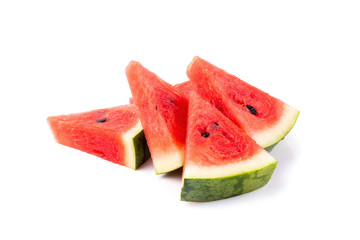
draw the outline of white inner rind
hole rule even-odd
[[[156,156],[152,156],[153,164],[157,175],[158,174],[159,174],[172,171],[183,166],[184,156],[184,149],[182,148],[170,147],[170,149],[174,149],[175,150],[168,151],[161,154],[161,155],[157,154]]]
[[[277,123],[269,128],[257,132],[251,136],[258,144],[264,148],[268,147],[276,143],[285,137],[286,135],[291,129],[295,123],[297,118],[299,114],[299,111],[292,107],[286,104],[284,104],[284,110],[282,115]]]
[[[218,178],[227,177],[240,174],[245,173],[263,168],[277,162],[271,155],[264,150],[260,148],[259,152],[254,155],[250,158],[245,160],[240,160],[235,163],[230,163],[225,165],[207,166],[199,166],[195,165],[190,162],[186,164],[184,168],[183,179],[188,178],[197,178],[195,179],[204,178]]]
[[[133,142],[133,138],[143,130],[140,120],[139,120],[137,124],[132,128],[122,135],[121,138],[123,142],[124,148],[124,165],[128,167],[134,169],[136,168],[136,157],[135,148]]]

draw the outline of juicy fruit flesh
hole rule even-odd
[[[285,136],[289,131],[295,122],[298,111],[294,109],[291,114],[284,116],[284,108],[291,108],[290,106],[234,76],[196,56],[188,68],[187,73],[194,87],[199,94],[206,99],[241,128],[251,137],[259,135],[255,140],[263,147],[267,147],[272,145],[279,141],[277,135],[281,135]],[[262,133],[273,127],[273,126],[282,119],[285,119],[285,124],[277,129],[273,136],[261,137]]]
[[[190,95],[185,158],[183,173],[183,185],[181,195],[181,199],[187,201],[211,201],[229,197],[248,192],[256,189],[266,184],[269,180],[276,166],[276,160],[258,145],[239,128],[212,105],[193,92]]]
[[[184,100],[184,98],[178,94],[178,93],[163,89],[158,89],[155,95],[155,114],[161,114],[166,124],[168,130],[175,142],[177,142],[181,145],[183,145],[185,141],[186,127],[187,106],[188,102]]]
[[[242,131],[234,131],[232,124],[228,121],[222,120],[213,121],[209,113],[199,112],[199,117],[194,121],[198,121],[194,124],[197,131],[190,132],[189,138],[192,138],[194,145],[189,147],[194,148],[194,155],[202,156],[201,152],[203,148],[207,149],[210,152],[198,160],[198,164],[207,165],[216,164],[220,159],[225,164],[233,161],[237,161],[240,156],[244,158],[248,155],[252,155],[258,148],[254,144],[250,144],[248,141],[244,141],[245,135]],[[197,148],[196,145],[201,145],[201,148]],[[208,155],[211,154],[211,157]]]
[[[117,107],[105,109],[101,109],[82,113],[49,117],[48,122],[54,134],[55,139],[61,144],[80,150],[110,161],[114,163],[127,166],[136,170],[136,158],[142,157],[132,153],[129,155],[129,152],[139,150],[134,148],[135,140],[137,145],[145,149],[139,153],[148,158],[149,154],[146,155],[146,148],[143,147],[146,143],[145,138],[137,135],[142,132],[142,128],[138,118],[137,109],[135,105],[125,105]],[[132,156],[130,160],[127,156]],[[143,163],[146,159],[142,159]]]
[[[281,103],[277,100],[266,93],[250,85],[238,78],[224,71],[197,57],[193,61],[189,67],[187,72],[198,93],[212,102],[216,107],[221,109],[223,113],[240,126],[246,132],[251,132],[265,127],[276,121],[279,117],[278,112],[282,112]],[[246,106],[249,105],[256,109],[257,113],[256,115],[252,114]],[[258,124],[252,124],[258,118],[267,120],[263,122],[255,122]],[[209,84],[203,88],[200,84],[206,82]],[[216,87],[216,91],[213,91],[214,87]],[[237,112],[239,114],[233,114]]]
[[[156,75],[145,68],[139,62],[130,62],[126,69],[126,73],[133,97],[133,99],[139,110],[139,114],[154,164],[156,173],[161,173],[173,170],[182,166],[184,159],[169,157],[167,162],[162,161],[166,155],[175,156],[183,156],[185,140],[187,111],[188,104],[187,100],[176,91],[175,88],[161,79]]]
[[[209,103],[192,93],[191,97],[194,99],[190,106],[188,123],[189,127],[187,131],[187,153],[186,157],[187,161],[201,166],[218,165],[226,164],[245,159],[251,156],[261,148],[240,129],[214,107]],[[204,133],[208,133],[205,136]]]
[[[135,105],[130,104],[128,105],[124,105],[116,107],[101,109],[80,113],[65,115],[56,116],[56,119],[75,123],[81,126],[85,126],[89,128],[93,127],[94,128],[98,128],[115,129],[121,131],[127,131],[138,122],[138,113],[137,109]],[[98,121],[102,119],[106,119],[106,121]]]
[[[190,81],[188,81],[178,84],[174,85],[174,86],[179,93],[184,97],[187,99],[189,98],[190,93],[193,89],[193,87]]]
[[[191,80],[172,86],[135,62],[130,63],[126,72],[131,87],[131,81],[135,82],[132,89],[137,98],[130,98],[131,105],[121,106],[125,111],[118,111],[114,108],[104,109],[82,113],[49,117],[48,121],[58,142],[64,145],[78,149],[127,167],[136,169],[150,157],[147,141],[139,117],[150,116],[151,121],[147,121],[147,135],[151,140],[151,145],[158,150],[153,151],[154,165],[157,174],[172,171],[182,166],[186,153],[186,162],[183,172],[183,185],[181,191],[181,200],[185,201],[200,202],[218,200],[253,191],[265,185],[270,179],[278,163],[266,151],[254,142],[254,140],[269,151],[289,132],[296,122],[299,113],[296,109],[224,71],[195,56],[188,68],[187,74]],[[197,109],[192,103],[191,115],[198,115],[190,119],[192,130],[180,131],[187,128],[187,114],[189,97],[196,98],[193,89],[209,102]],[[229,118],[224,118],[211,110],[212,105]],[[137,104],[142,110],[139,114],[137,106],[131,104]],[[184,151],[185,137],[186,141],[186,152]],[[203,106],[208,103],[209,110]],[[250,139],[242,130],[251,136]]]
[[[51,127],[53,131],[55,138],[59,143],[88,153],[110,161],[117,164],[125,165],[124,159],[120,156],[124,156],[124,149],[120,139],[116,138],[116,133],[109,129],[104,130],[103,128],[99,128],[95,126],[88,126],[82,123],[79,123],[75,121],[67,121],[62,120],[58,121],[57,119],[49,118],[48,120]]]

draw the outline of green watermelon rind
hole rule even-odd
[[[155,171],[156,174],[158,175],[170,172],[182,167],[183,166],[184,152],[184,148],[179,148],[169,143],[169,148],[172,149],[162,154],[152,158]],[[156,161],[153,161],[155,157]]]
[[[235,196],[247,193],[253,191],[262,187],[268,183],[277,165],[277,161],[275,161],[270,164],[262,168],[235,175],[225,177],[215,178],[184,178],[183,182],[183,186],[181,192],[181,201],[198,202],[205,202],[229,198]]]
[[[140,120],[139,120],[137,124],[135,125],[125,133],[121,135],[122,143],[124,147],[124,165],[130,168],[135,170],[139,168],[144,162],[150,158],[150,154],[149,150],[145,136]]]
[[[151,157],[150,154],[147,144],[146,139],[144,133],[144,131],[142,130],[136,135],[132,138],[133,145],[135,153],[135,170],[139,168],[143,163]]]
[[[292,108],[292,112],[293,111],[291,118],[292,116],[293,120],[289,126],[287,130],[280,135],[276,137],[276,139],[272,142],[274,143],[268,146],[265,146],[264,149],[269,152],[271,152],[278,143],[285,138],[287,134],[291,131],[295,124],[297,120],[300,113],[301,112]]]

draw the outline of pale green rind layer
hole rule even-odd
[[[282,140],[285,138],[285,137],[291,130],[294,126],[298,118],[300,111],[296,110],[294,113],[293,120],[290,124],[288,129],[280,135],[276,136],[276,137],[273,142],[274,143],[268,146],[265,146],[264,149],[269,152],[271,152],[276,145]]]
[[[182,148],[177,149],[175,148],[176,149],[166,152],[165,152],[160,156],[155,156],[157,157],[152,156],[153,163],[155,171],[157,175],[173,171],[183,166],[184,156],[184,149]]]
[[[134,136],[132,140],[134,149],[135,149],[135,160],[134,158],[135,164],[135,169],[138,169],[144,162],[150,158],[150,153],[147,144],[145,136],[143,130],[140,132],[135,136]]]
[[[269,165],[260,169],[255,170],[227,177],[217,178],[185,178],[183,182],[183,186],[181,192],[181,201],[200,202],[204,202],[218,200],[223,199],[242,194],[255,190],[267,184],[271,177],[276,167],[277,162],[274,162]]]
[[[133,127],[123,134],[121,136],[122,143],[124,147],[124,165],[130,168],[135,170],[141,166],[150,156],[150,155],[145,136],[142,126],[139,119],[137,124],[133,126]]]
[[[176,166],[170,169],[168,169],[164,171],[155,171],[157,176],[158,175],[159,175],[171,172],[176,170],[182,167],[182,165],[180,166]]]

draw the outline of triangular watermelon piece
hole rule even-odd
[[[51,128],[57,142],[63,145],[74,148],[105,159],[117,164],[123,165],[133,169],[139,168],[150,156],[141,124],[139,118],[137,109],[135,105],[125,105],[121,106],[103,109],[99,109],[81,113],[48,117],[48,122]]]
[[[186,128],[188,101],[182,95],[178,93],[174,87],[161,79],[156,75],[145,68],[138,62],[131,61],[126,69],[126,73],[135,104],[138,106],[139,110],[141,123],[144,129],[145,134],[151,154],[155,170],[157,174],[168,172],[180,168],[183,164]]]
[[[194,92],[190,93],[185,155],[185,160],[183,170],[183,184],[181,194],[181,200],[187,201],[198,202],[217,200],[249,192],[264,186],[269,180],[276,166],[277,162],[272,156],[247,135],[237,126],[212,105]]]
[[[280,100],[266,93],[217,67],[196,56],[187,68],[187,74],[197,92],[211,103],[225,115],[229,118],[242,129],[261,146],[269,149],[286,136],[294,125],[297,119],[299,111]]]

